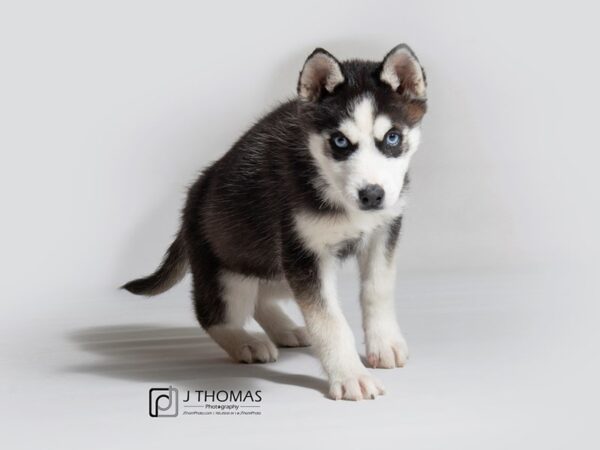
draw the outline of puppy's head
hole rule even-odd
[[[341,62],[325,50],[317,49],[308,57],[300,74],[298,85],[299,102],[303,118],[309,131],[309,148],[325,183],[321,187],[327,200],[341,206],[363,210],[382,210],[391,209],[398,204],[403,189],[410,160],[417,148],[420,136],[420,122],[426,111],[426,81],[424,72],[416,56],[408,46],[402,44],[391,50],[380,63],[354,60]]]

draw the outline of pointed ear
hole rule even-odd
[[[309,101],[317,101],[326,93],[332,93],[335,88],[345,80],[339,61],[332,55],[324,49],[316,48],[307,59],[300,74],[297,89],[298,94],[301,99]]]
[[[412,49],[405,44],[400,44],[392,49],[385,57],[382,63],[380,77],[381,81],[389,85],[392,89],[400,94],[408,96],[412,98],[422,99],[426,99],[426,79],[424,71]]]

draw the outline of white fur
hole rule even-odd
[[[296,229],[302,237],[305,245],[317,254],[330,254],[335,252],[337,246],[346,240],[359,238],[368,235],[381,226],[400,214],[405,202],[399,202],[392,210],[370,211],[351,210],[345,215],[331,215],[315,214],[307,212],[300,212],[295,215]]]
[[[222,296],[226,306],[226,322],[231,326],[243,327],[248,319],[251,317],[254,311],[257,298],[258,288],[258,279],[231,272],[225,271],[220,275],[220,281],[222,285]]]
[[[384,115],[380,115],[374,120],[373,127],[373,136],[377,139],[381,141],[384,137],[387,132],[391,129],[393,124],[388,116]]]
[[[358,400],[364,398],[373,398],[384,393],[384,389],[381,383],[371,376],[360,360],[356,351],[354,338],[350,328],[342,313],[337,299],[336,290],[335,261],[333,257],[323,257],[320,262],[321,285],[320,300],[320,305],[316,306],[309,301],[305,302],[300,299],[300,303],[314,348],[321,361],[330,381],[330,395],[335,399]]]
[[[328,215],[305,212],[296,212],[295,225],[305,244],[319,257],[321,281],[320,300],[324,307],[313,306],[309,299],[303,307],[300,301],[312,342],[330,379],[330,392],[333,398],[359,399],[383,393],[383,386],[370,376],[358,357],[354,344],[354,338],[338,304],[335,286],[334,254],[337,246],[345,240],[361,238],[365,244],[359,254],[362,284],[361,295],[368,361],[374,367],[394,367],[403,365],[407,356],[406,344],[395,319],[393,292],[395,274],[394,253],[390,259],[386,246],[388,224],[402,213],[405,201],[402,191],[404,179],[411,158],[419,144],[420,128],[402,128],[404,151],[401,156],[393,158],[384,156],[375,145],[375,139],[381,140],[393,126],[391,119],[385,115],[374,116],[373,99],[366,95],[355,104],[350,118],[339,125],[340,131],[358,147],[346,161],[337,161],[329,156],[328,135],[310,135],[309,148],[323,180],[316,187],[324,194],[325,200],[344,209],[345,213]],[[385,191],[383,208],[375,211],[362,211],[358,203],[358,191],[369,184],[379,184]]]
[[[363,327],[365,334],[367,353],[367,360],[370,366],[387,368],[402,367],[408,357],[408,351],[406,342],[397,323],[394,304],[395,264],[395,249],[390,254],[386,244],[388,235],[385,229],[378,229],[370,236],[369,240],[359,253],[359,263],[361,274],[361,305],[363,313]]]
[[[258,287],[258,279],[224,271],[220,278],[222,289],[222,297],[226,307],[226,315],[224,323],[220,325],[209,327],[207,332],[234,360],[247,363],[258,362],[267,362],[276,360],[278,355],[275,345],[263,334],[253,335],[244,330],[244,325],[254,312],[257,299]]]
[[[359,146],[346,161],[336,161],[328,155],[328,135],[312,134],[309,138],[309,148],[324,181],[323,185],[317,186],[323,193],[328,202],[339,205],[350,211],[360,210],[358,191],[370,184],[380,185],[385,193],[382,208],[389,210],[398,210],[404,181],[412,156],[417,150],[420,138],[420,131],[419,127],[402,129],[405,151],[399,157],[388,157],[381,153],[375,144],[375,138],[380,139],[392,128],[392,121],[385,115],[374,116],[373,99],[369,96],[364,96],[355,104],[350,118],[340,123],[339,130],[354,144]]]
[[[283,281],[269,281],[261,280],[259,284],[258,295],[258,300],[255,312],[255,319],[262,326],[269,336],[278,346],[289,347],[298,347],[310,345],[308,335],[306,329],[295,324],[285,313],[280,306],[281,300],[286,299],[291,299],[293,295],[287,282]]]

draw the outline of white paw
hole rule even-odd
[[[214,326],[207,330],[208,334],[229,354],[231,358],[237,362],[250,363],[263,363],[276,361],[278,355],[278,351],[275,345],[271,342],[267,336],[262,333],[251,334],[242,329],[230,328],[226,326]]]
[[[366,339],[367,361],[369,367],[378,368],[388,368],[403,367],[408,359],[408,348],[405,340],[399,330],[390,332],[379,332],[369,333]]]
[[[333,399],[338,400],[342,399],[355,401],[365,399],[373,399],[379,395],[383,395],[385,391],[383,384],[378,380],[370,375],[370,374],[363,366],[360,370],[356,370],[349,373],[344,376],[339,376],[331,380],[330,385],[330,395]]]
[[[278,357],[278,351],[275,345],[269,339],[256,339],[248,342],[240,343],[238,347],[234,352],[234,359],[239,362],[246,363],[263,363],[276,361]]]
[[[273,333],[271,337],[276,344],[281,347],[303,347],[310,346],[310,341],[305,327],[296,327],[298,328],[280,330]]]

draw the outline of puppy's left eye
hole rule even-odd
[[[394,147],[400,144],[401,140],[401,136],[398,132],[394,131],[389,131],[385,137],[385,143],[390,146]]]

